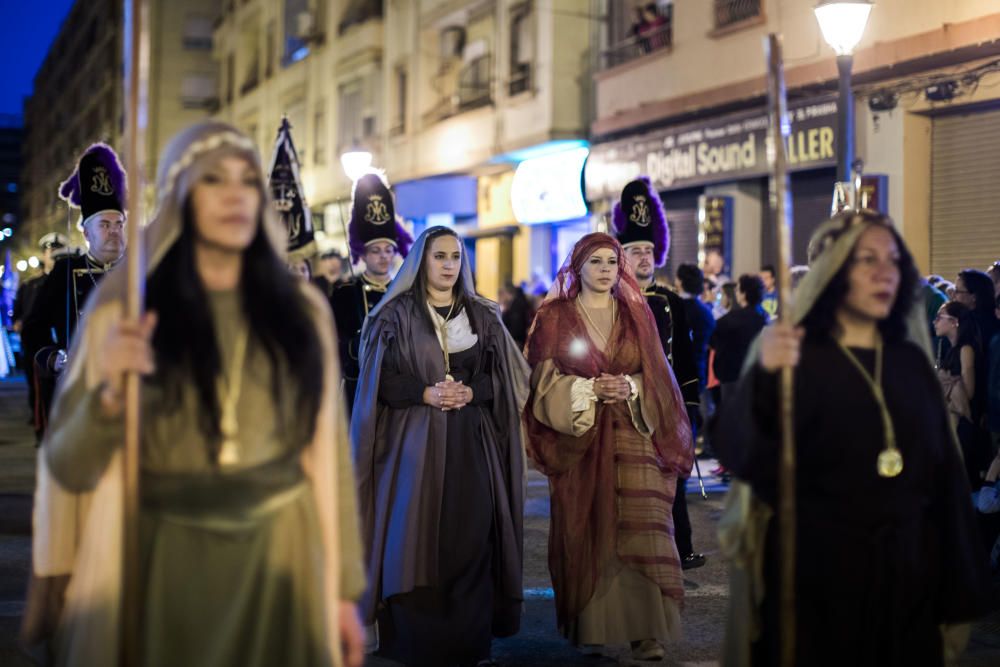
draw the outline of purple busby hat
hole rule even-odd
[[[355,262],[363,256],[368,245],[378,242],[388,242],[393,244],[401,256],[405,258],[414,239],[400,223],[395,211],[394,198],[382,176],[377,173],[369,173],[364,175],[355,182],[352,197],[351,215],[348,227],[348,240],[352,258]]]
[[[80,227],[97,214],[113,210],[125,216],[126,190],[126,175],[118,156],[111,147],[103,143],[95,143],[84,152],[71,176],[60,185],[59,196],[73,206],[81,209],[81,218]]]
[[[623,190],[620,201],[615,203],[612,214],[614,234],[623,247],[638,243],[653,243],[654,263],[658,267],[664,264],[669,250],[670,241],[668,224],[662,202],[649,177],[641,176],[626,185]]]

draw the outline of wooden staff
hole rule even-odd
[[[129,223],[127,227],[127,284],[125,318],[133,322],[139,322],[143,313],[145,261],[142,242],[143,208],[144,137],[146,123],[150,48],[148,31],[149,19],[148,0],[125,0],[125,27],[124,48],[127,151],[126,156]],[[142,606],[139,570],[140,559],[139,540],[140,375],[131,371],[125,377],[125,445],[124,456],[123,592],[121,626],[122,640],[122,664],[126,667],[138,667],[141,663],[141,612]]]
[[[777,272],[780,303],[780,319],[783,324],[792,324],[791,261],[791,231],[793,222],[787,166],[786,149],[790,128],[788,117],[781,45],[778,36],[772,33],[764,40],[768,74],[769,149],[768,153],[771,169],[769,196],[777,233],[779,258]],[[793,368],[785,367],[781,369],[779,398],[782,436],[779,469],[779,521],[781,540],[781,582],[780,597],[781,641],[781,666],[793,667],[795,663],[796,618],[795,612],[796,532],[796,472],[794,431]]]

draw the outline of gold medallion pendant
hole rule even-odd
[[[890,448],[880,452],[877,465],[878,473],[881,477],[890,478],[898,476],[903,471],[903,459],[899,450],[895,448]]]

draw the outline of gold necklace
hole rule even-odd
[[[219,426],[223,439],[219,454],[219,464],[224,465],[231,465],[237,463],[239,459],[239,426],[237,410],[242,384],[242,372],[245,360],[249,334],[249,329],[243,329],[237,336],[231,366],[228,373],[228,379],[223,375],[217,378],[217,394],[220,400],[221,413]]]
[[[450,363],[447,339],[447,325],[448,321],[451,317],[456,301],[453,297],[450,305],[448,313],[438,327],[440,334],[439,336],[444,356],[445,378],[448,381],[454,381],[454,377],[450,373]],[[433,304],[428,300],[435,315],[440,318]]]
[[[882,338],[879,334],[876,339],[875,350],[875,374],[874,378],[852,352],[838,340],[836,342],[838,346],[862,375],[868,384],[879,407],[883,424],[885,446],[878,456],[877,465],[878,474],[882,477],[888,478],[897,477],[903,470],[903,458],[896,444],[895,433],[882,388],[883,346]]]
[[[611,327],[606,337],[603,332],[602,332],[590,315],[588,310],[578,294],[577,300],[581,307],[587,321],[593,328],[604,344],[605,348],[608,347],[610,334],[613,329],[616,318],[616,302],[614,298],[611,299],[612,320]]]

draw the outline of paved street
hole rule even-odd
[[[28,417],[23,380],[0,380],[0,665],[7,667],[26,667],[32,664],[17,651],[16,640],[30,560],[30,508],[34,461],[33,435],[26,421]],[[525,584],[527,601],[520,635],[494,643],[494,657],[505,667],[580,665],[645,664],[631,661],[623,650],[610,650],[605,658],[583,657],[557,635],[546,557],[548,521],[548,499],[545,479],[537,473],[530,473],[526,525]],[[693,481],[689,488],[689,502],[697,549],[710,557],[705,567],[685,572],[684,640],[668,648],[668,660],[663,665],[717,665],[722,636],[727,594],[725,566],[717,554],[714,526],[721,508],[723,487],[715,481],[709,484],[709,499],[702,500]],[[976,626],[970,647],[960,664],[964,667],[983,667],[1000,665],[1000,613]],[[365,667],[389,667],[395,663],[370,658]],[[703,472],[715,466],[711,462],[701,461]]]

